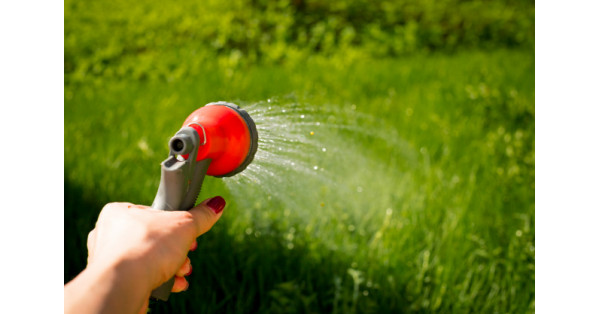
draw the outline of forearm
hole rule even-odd
[[[109,267],[92,266],[87,268],[73,280],[66,285],[64,291],[65,313],[137,313],[148,299],[150,292],[143,288],[145,284],[143,281],[145,277],[133,276],[132,272],[138,271],[133,267],[127,266],[127,263],[121,263],[115,266]],[[130,278],[139,278],[137,281]]]

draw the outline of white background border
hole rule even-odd
[[[536,7],[536,233],[536,311],[540,313],[584,313],[597,312],[599,308],[600,256],[600,103],[600,30],[599,5],[592,1],[538,1]]]
[[[2,284],[0,290],[3,300],[2,311],[8,313],[63,313],[64,249],[64,107],[63,101],[64,9],[62,1],[1,1],[0,6],[0,182],[0,232]]]

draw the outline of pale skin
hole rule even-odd
[[[196,248],[196,238],[209,230],[221,216],[225,202],[214,202],[216,198],[206,200],[189,211],[168,212],[156,210],[146,206],[124,203],[109,203],[102,209],[95,227],[88,235],[88,263],[86,268],[75,278],[64,286],[65,313],[146,313],[151,292],[175,275],[175,282],[172,292],[180,292],[188,289],[188,283],[184,276],[190,275],[192,268],[187,252]]]

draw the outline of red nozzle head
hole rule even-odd
[[[258,136],[255,124],[247,112],[236,105],[224,102],[218,102],[209,104],[198,109],[188,116],[183,125],[194,128],[200,136],[200,145],[197,160],[211,159],[207,174],[218,177],[231,176],[240,172],[246,168],[253,159],[257,149]]]

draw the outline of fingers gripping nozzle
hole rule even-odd
[[[246,111],[233,104],[222,102],[208,104],[193,112],[185,121],[182,128],[170,139],[168,145],[170,150],[169,157],[161,163],[161,178],[156,197],[152,205],[155,209],[171,211],[178,210],[189,210],[194,206],[200,191],[204,178],[207,174],[218,177],[231,176],[244,170],[252,161],[257,150],[258,135],[254,122]],[[152,292],[151,297],[166,301],[173,286],[174,277]]]

